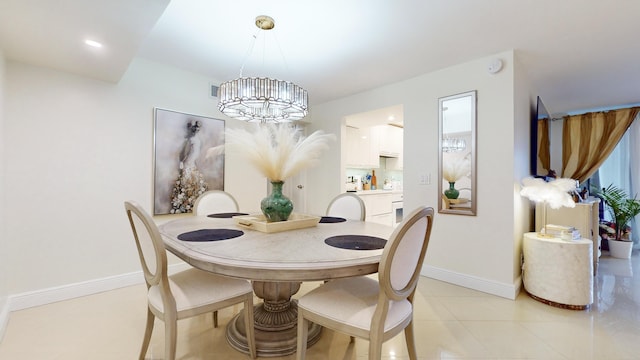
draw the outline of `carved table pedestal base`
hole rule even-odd
[[[292,354],[296,352],[297,344],[297,303],[290,298],[300,289],[300,282],[268,282],[254,281],[253,286],[256,296],[263,299],[263,303],[254,306],[254,315],[256,347],[258,357],[278,357]],[[248,350],[243,312],[233,318],[227,327],[226,336],[229,343],[235,349],[248,354]],[[309,327],[308,346],[312,345],[319,340],[322,328],[312,322]]]

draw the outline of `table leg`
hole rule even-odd
[[[288,355],[296,352],[297,324],[297,303],[290,297],[297,293],[300,287],[301,282],[270,282],[254,281],[252,285],[256,296],[263,299],[263,303],[254,306],[255,332],[257,355],[261,357],[275,357]],[[233,318],[227,327],[226,337],[230,345],[241,352],[248,353],[248,348],[246,338],[246,330],[244,324],[243,314],[241,313]],[[319,340],[322,328],[316,324],[310,323],[307,346],[310,346]]]

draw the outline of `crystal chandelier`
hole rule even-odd
[[[464,139],[460,138],[449,138],[447,137],[443,139],[442,144],[442,148],[444,152],[458,152],[462,151],[466,149],[466,143]]]
[[[242,77],[242,67],[239,78],[221,84],[218,90],[218,107],[221,112],[230,117],[240,120],[254,122],[289,122],[299,120],[305,117],[308,112],[308,96],[307,91],[291,82],[264,77]],[[256,18],[255,22],[257,27],[262,30],[272,30],[275,25],[274,20],[268,16],[261,15]]]

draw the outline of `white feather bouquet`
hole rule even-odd
[[[469,159],[465,158],[450,158],[444,161],[442,169],[443,177],[447,182],[455,182],[464,176],[468,175],[470,171],[470,163]]]
[[[576,180],[568,178],[555,179],[548,182],[540,178],[527,177],[522,180],[522,186],[520,195],[528,198],[536,203],[542,203],[545,205],[542,207],[544,223],[540,233],[547,237],[547,204],[553,209],[558,209],[562,207],[575,207],[575,203],[570,193],[576,189]]]
[[[553,209],[558,209],[561,207],[575,207],[575,203],[570,193],[576,189],[576,180],[568,178],[560,178],[547,182],[540,178],[527,177],[522,180],[522,188],[520,192],[521,196],[524,196],[537,203],[542,202],[547,203]]]
[[[319,159],[322,152],[329,148],[329,142],[336,139],[333,134],[325,134],[321,131],[317,131],[306,137],[298,136],[295,126],[285,123],[280,124],[256,124],[252,132],[242,129],[226,129],[225,134],[225,151],[231,151],[242,155],[251,163],[266,177],[272,182],[281,181],[316,163]],[[207,157],[214,156],[221,153],[221,146],[207,150]]]

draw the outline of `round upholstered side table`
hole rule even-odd
[[[531,297],[546,304],[566,309],[581,310],[588,308],[593,301],[593,264],[592,260],[593,242],[587,239],[571,240],[541,236],[537,233],[527,233],[524,235],[523,248],[524,263],[523,268],[523,276],[524,288]]]

